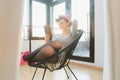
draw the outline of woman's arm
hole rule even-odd
[[[73,36],[76,36],[77,34],[77,30],[78,24],[77,20],[73,20],[71,28],[71,32]]]

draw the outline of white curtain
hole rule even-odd
[[[105,4],[104,7],[105,17],[104,15],[105,19],[105,49],[104,64],[104,72],[103,76],[104,75],[103,79],[106,80],[120,80],[120,0],[104,0]]]
[[[19,63],[18,60],[19,62],[19,57],[18,57],[20,53],[20,43],[22,39],[20,39],[21,37],[22,20],[23,6],[23,0],[0,0],[0,80],[18,80],[16,79],[17,77]]]

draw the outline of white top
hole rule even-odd
[[[59,34],[54,36],[53,35],[52,41],[58,40],[59,41],[62,43],[62,48],[63,48],[73,40],[73,35],[69,32],[68,34],[64,36]]]
[[[72,23],[72,25],[68,31],[69,33],[68,34],[64,36],[60,34],[54,35],[52,39],[52,41],[58,40],[58,41],[62,42],[62,47],[66,46],[68,44],[72,42],[70,41],[74,41],[72,40],[76,37],[77,33],[77,28],[78,24],[77,26],[77,20],[74,20]]]

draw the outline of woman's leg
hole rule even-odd
[[[61,42],[56,40],[57,41],[53,41],[51,44],[52,47],[57,51],[59,51],[62,47],[62,43]]]
[[[29,54],[23,56],[23,59],[26,61],[30,61],[33,57],[34,59],[35,55],[37,55],[39,51],[43,48],[47,46],[51,46],[52,42],[47,42],[49,43],[46,43],[32,52]]]
[[[43,48],[38,52],[38,55],[37,53],[34,60],[39,60],[37,61],[42,60],[43,60],[47,58],[52,56],[52,55],[56,53],[56,52],[53,47],[49,46],[47,46]]]

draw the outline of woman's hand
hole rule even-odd
[[[48,42],[51,40],[52,36],[50,34],[46,34],[45,37],[45,41]]]

